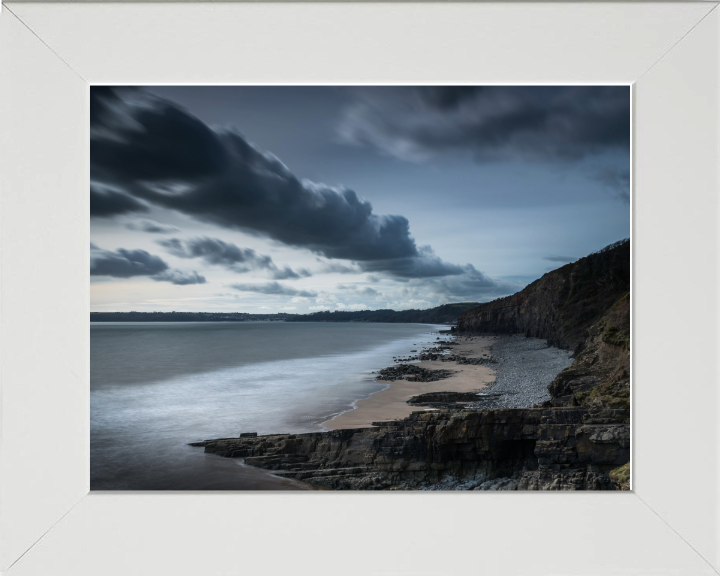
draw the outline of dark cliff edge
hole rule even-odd
[[[599,251],[548,273],[532,283],[518,293],[477,306],[459,315],[456,330],[461,333],[525,334],[526,336],[547,339],[549,345],[579,352],[587,337],[588,331],[617,300],[630,291],[630,240],[622,240]]]
[[[282,434],[209,440],[192,444],[220,456],[244,458],[247,464],[271,470],[276,474],[335,489],[405,489],[432,488],[450,480],[462,481],[465,489],[540,490],[629,490],[630,423],[630,295],[629,291],[630,241],[622,241],[576,262],[549,273],[516,295],[480,305],[460,316],[456,332],[476,334],[520,333],[549,340],[547,344],[574,350],[576,359],[548,387],[552,400],[534,408],[485,410],[463,408],[463,396],[447,392],[416,400],[419,406],[428,401],[451,406],[456,399],[458,408],[416,412],[404,420],[374,423],[375,427],[303,434]]]

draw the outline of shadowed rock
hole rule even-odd
[[[447,478],[462,478],[477,484],[499,478],[515,478],[505,484],[504,489],[614,489],[614,483],[605,481],[608,472],[629,459],[629,428],[627,411],[606,409],[593,412],[578,408],[535,409],[520,410],[415,412],[408,418],[395,422],[376,422],[377,427],[302,434],[285,434],[212,440],[192,444],[204,447],[204,451],[226,457],[243,457],[247,464],[276,471],[280,475],[335,489],[407,489],[440,482]]]

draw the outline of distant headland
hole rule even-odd
[[[463,302],[442,305],[434,308],[423,310],[414,309],[399,311],[388,309],[352,311],[321,311],[309,314],[293,314],[285,313],[263,314],[236,312],[140,312],[136,311],[124,312],[90,312],[90,322],[237,322],[260,321],[313,322],[377,322],[400,323],[428,323],[435,324],[454,323],[461,314],[477,306],[478,302]]]

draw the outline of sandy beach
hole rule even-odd
[[[403,380],[389,381],[389,387],[355,403],[356,408],[341,414],[321,424],[326,430],[368,427],[372,427],[372,422],[397,420],[407,417],[413,412],[422,410],[422,408],[406,404],[407,400],[416,395],[433,392],[470,392],[482,390],[495,379],[495,371],[488,366],[445,362],[437,361],[424,361],[414,364],[421,367],[432,370],[446,369],[454,372],[450,377],[433,382],[414,382]],[[458,345],[453,346],[452,354],[469,358],[477,358],[489,355],[489,347],[493,342],[492,338],[474,337],[462,337],[457,339]]]

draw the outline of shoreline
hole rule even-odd
[[[438,359],[415,361],[407,364],[429,370],[447,370],[451,372],[450,376],[432,382],[412,381],[400,379],[389,382],[386,388],[372,394],[367,398],[356,400],[353,408],[320,423],[324,431],[332,430],[374,427],[372,422],[384,422],[404,419],[413,412],[434,410],[408,404],[408,400],[414,396],[428,393],[445,392],[469,393],[482,391],[495,381],[495,370],[485,365],[461,364],[454,362],[443,362]],[[489,357],[489,349],[495,338],[483,336],[456,336],[449,340],[438,341],[439,346],[447,342],[452,342],[452,355],[466,357],[467,359]],[[406,363],[400,360],[395,367]]]
[[[190,445],[204,448],[205,452],[228,458],[244,458],[245,465],[272,471],[273,481],[284,478],[336,490],[614,490],[617,486],[604,469],[587,468],[599,464],[617,467],[627,458],[629,435],[626,409],[608,409],[603,413],[602,430],[612,430],[611,436],[590,437],[586,429],[588,409],[574,405],[552,405],[545,397],[555,398],[547,386],[572,361],[572,352],[547,345],[547,341],[522,335],[482,335],[455,335],[451,340],[436,339],[410,357],[394,357],[395,364],[376,372],[380,381],[390,381],[387,388],[356,402],[355,408],[323,422],[324,431],[312,433],[253,435],[202,441]],[[544,468],[540,458],[567,457],[567,446],[557,446],[554,440],[575,439],[579,433],[591,447],[575,448],[573,466],[565,472]]]

